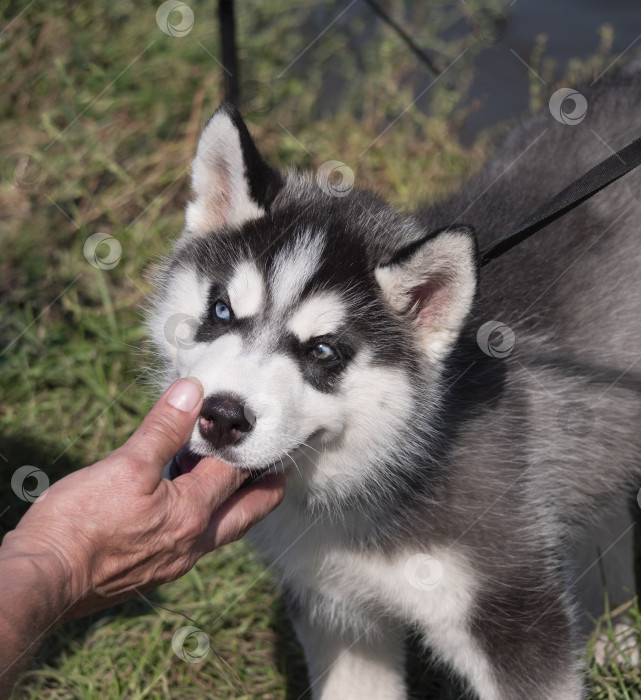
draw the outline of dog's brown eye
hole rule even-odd
[[[319,343],[309,350],[309,354],[313,359],[324,362],[331,362],[340,359],[339,352],[327,343]]]

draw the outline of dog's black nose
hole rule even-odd
[[[241,437],[252,429],[255,420],[251,411],[236,399],[228,395],[220,394],[211,396],[206,399],[200,412],[199,429],[203,438],[207,440],[216,448],[221,448],[234,444],[239,441]]]

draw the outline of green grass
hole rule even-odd
[[[193,30],[183,39],[164,35],[155,24],[156,3],[127,2],[11,3],[2,10],[4,32],[0,38],[0,140],[3,156],[0,189],[2,228],[0,345],[0,459],[5,486],[0,497],[0,524],[5,532],[14,526],[27,506],[9,488],[10,475],[22,464],[38,466],[53,479],[105,456],[131,433],[152,403],[147,370],[152,363],[141,322],[141,308],[150,289],[156,259],[167,252],[180,229],[188,190],[188,168],[202,123],[222,99],[221,71],[212,56],[220,55],[213,2],[190,2],[196,16]],[[433,90],[429,117],[414,107],[405,112],[397,126],[381,133],[431,79],[393,33],[358,20],[345,27],[338,22],[287,68],[346,3],[238,2],[244,112],[264,153],[276,165],[314,169],[327,160],[341,160],[354,170],[357,184],[375,189],[403,207],[441,198],[481,164],[488,150],[486,137],[463,149],[455,132],[468,109],[461,100],[475,56],[484,46],[464,31],[445,42],[440,32],[474,10],[474,4],[431,3],[424,9],[396,10],[423,46],[434,47],[445,66],[467,48],[466,57]],[[191,574],[143,599],[65,626],[46,641],[14,695],[20,698],[299,698],[307,689],[304,664],[273,579],[242,542],[226,548],[200,562]],[[639,698],[639,680],[634,670],[591,664],[595,698]],[[171,640],[176,630],[189,623],[207,632],[213,645],[202,664],[190,664],[173,654]],[[99,231],[115,237],[122,247],[122,258],[111,271],[93,268],[82,253],[87,238]],[[429,680],[426,670],[414,660],[412,674],[415,697],[456,697],[445,679]],[[533,84],[533,102],[545,99]],[[329,98],[340,93],[340,109]],[[358,51],[350,43],[350,36],[359,38]],[[602,65],[605,48],[593,59]],[[541,70],[554,70],[544,57]]]
[[[641,697],[641,675],[638,658],[641,647],[641,612],[637,597],[613,610],[609,610],[606,600],[606,613],[596,621],[594,632],[588,644],[587,657],[590,670],[590,679],[593,684],[593,692],[591,696],[593,700],[608,700],[612,698],[628,698],[633,699]],[[606,653],[609,663],[603,667],[595,658],[595,646],[599,640],[607,640],[605,645]],[[628,628],[617,628],[617,623],[624,623]]]

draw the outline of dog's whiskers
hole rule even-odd
[[[285,450],[285,454],[294,465],[298,473],[302,480],[302,473],[297,463],[293,457],[286,451]],[[282,463],[282,459],[281,457],[281,461]]]

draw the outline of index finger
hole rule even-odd
[[[280,504],[284,497],[286,477],[284,473],[273,473],[252,483],[233,494],[213,515],[203,536],[204,546],[210,551],[225,544],[242,538],[250,528],[264,518]]]
[[[230,465],[214,457],[205,457],[189,472],[178,476],[173,481],[187,497],[200,501],[209,514],[221,505],[235,492],[239,489],[248,477],[248,473]]]

